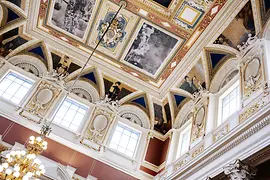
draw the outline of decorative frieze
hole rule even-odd
[[[218,140],[227,134],[229,130],[229,124],[226,124],[223,128],[218,130],[218,131],[213,133],[214,142],[218,141]]]
[[[179,169],[184,165],[190,161],[192,160],[192,153],[191,155],[188,151],[188,153],[184,154],[184,156],[182,160],[178,162],[174,165],[174,169],[175,171]]]
[[[189,162],[193,159],[195,158],[204,151],[204,145],[202,145],[193,150],[191,150],[185,154],[184,155],[182,158],[182,160],[181,160],[174,165],[174,170],[176,170],[180,168],[184,165]]]
[[[240,115],[240,123],[247,119],[255,113],[261,109],[268,104],[269,104],[270,100],[270,93],[268,92],[266,93],[258,100],[254,103],[246,110],[241,114]]]
[[[200,146],[193,151],[192,154],[192,158],[195,158],[204,151],[204,145]]]

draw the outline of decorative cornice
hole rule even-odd
[[[206,160],[196,168],[193,169],[193,171],[197,171],[203,167],[205,167],[206,166],[219,157],[235,147],[242,142],[247,139],[254,134],[263,128],[270,124],[270,115],[269,115],[258,122],[251,126],[246,130],[244,131],[245,130],[240,131],[243,132],[234,139],[225,145],[224,145],[219,149],[215,151],[210,155],[207,157],[207,155],[203,157],[199,157],[198,158],[198,159],[193,159],[194,163],[196,161],[198,162],[199,158],[201,158],[200,161],[200,162],[207,158],[209,159]],[[191,165],[190,164],[189,162],[186,167],[184,165],[176,171],[170,176],[167,178],[171,179],[176,177],[178,173],[182,173],[184,172],[183,169],[186,168],[187,168],[188,164]],[[191,167],[191,166],[188,168],[190,169]]]

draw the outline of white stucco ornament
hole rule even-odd
[[[230,164],[224,168],[224,174],[229,176],[231,180],[249,180],[256,175],[256,170],[253,168],[248,166],[243,163],[238,159],[232,164]]]
[[[95,121],[94,119],[93,125],[95,129],[95,130],[100,131],[104,130],[106,127],[108,123],[107,117],[103,115],[98,115],[97,117],[96,115]]]
[[[201,125],[204,119],[204,117],[205,111],[203,107],[201,107],[197,113],[196,115],[195,124],[199,126]]]
[[[48,89],[43,89],[39,91],[36,97],[37,98],[37,102],[42,105],[49,103],[52,99],[53,98],[53,94],[52,90]]]
[[[248,89],[248,88],[253,87],[260,78],[260,65],[261,67],[260,60],[258,58],[255,58],[251,59],[251,60],[247,62],[247,66],[246,67],[244,76],[245,78],[245,88]]]

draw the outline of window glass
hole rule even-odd
[[[191,129],[191,125],[187,126],[180,134],[179,143],[177,155],[177,159],[179,157],[189,150],[190,141]]]
[[[1,80],[0,85],[0,96],[3,98],[16,104],[19,104],[28,92],[32,86],[34,82],[30,80],[25,78],[22,76],[18,74],[13,72],[10,72]]]
[[[112,136],[112,138],[109,147],[113,149],[130,157],[134,157],[136,149],[137,149],[139,137],[140,137],[140,133],[137,131],[132,129],[127,126],[120,123],[118,123]]]
[[[222,112],[221,121],[220,123],[224,122],[224,121],[237,111],[239,111],[238,110],[240,106],[240,92],[239,85],[237,85],[237,86],[228,92],[227,90],[224,94],[228,94],[221,100],[222,102]]]
[[[54,123],[57,124],[61,125],[66,128],[76,132],[79,128],[83,120],[88,109],[87,107],[83,105],[78,103],[74,100],[70,98],[66,98],[62,104],[60,106],[53,120]]]

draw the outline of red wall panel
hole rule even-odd
[[[170,140],[170,138],[168,138],[164,141],[160,140],[157,138],[154,137],[150,139],[148,147],[145,158],[145,162],[146,161],[157,166],[159,166],[166,160],[168,148]]]
[[[81,176],[86,178],[90,174],[95,177],[96,177],[100,180],[137,180],[133,177],[106,164],[105,164],[90,157],[74,150],[59,143],[48,138],[46,140],[48,143],[48,149],[41,154],[48,158],[60,163],[64,165],[69,165],[77,169],[75,173]],[[13,122],[5,118],[0,116],[0,133],[2,136],[4,132],[7,132],[7,127],[11,127],[2,140],[8,143],[14,145],[15,142],[18,142],[22,144],[25,144],[30,136],[32,135],[36,136],[38,134],[31,130],[20,125],[15,123],[11,126],[9,125]]]

